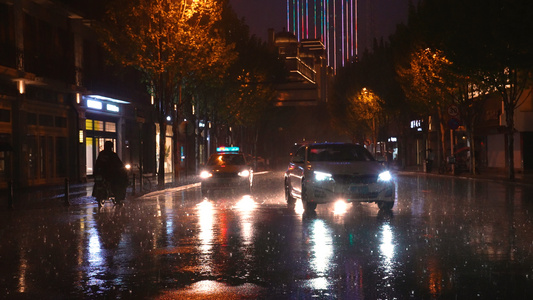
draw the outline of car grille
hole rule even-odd
[[[239,173],[229,173],[225,172],[223,173],[214,173],[213,176],[215,178],[232,178],[239,177],[238,174]]]
[[[352,198],[357,199],[366,198],[368,199],[377,198],[379,194],[379,192],[374,192],[370,193],[360,193],[352,194],[347,197],[350,199]]]
[[[348,184],[369,184],[376,183],[378,179],[378,175],[372,175],[374,174],[366,175],[347,175],[343,174],[341,175],[333,175],[333,179],[334,179],[336,183],[347,185]]]

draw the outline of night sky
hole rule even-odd
[[[407,18],[408,6],[409,0],[359,0],[359,9],[360,19],[359,26],[360,46],[365,47],[370,44],[374,37],[379,38],[384,37],[386,41],[388,36],[395,32],[396,23],[405,22]],[[286,0],[230,0],[231,5],[239,16],[244,18],[246,23],[250,28],[251,33],[266,41],[268,28],[273,28],[277,32],[281,31],[287,26],[286,15]]]
[[[250,28],[250,32],[265,41],[267,37],[267,32],[269,28],[273,28],[277,32],[282,31],[286,26],[287,21],[286,20],[286,0],[230,0],[230,3],[238,15],[244,18],[246,23]]]

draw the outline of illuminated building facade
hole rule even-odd
[[[299,41],[308,40],[320,40],[327,50],[327,59],[328,65],[334,69],[342,66],[347,62],[354,60],[358,54],[358,30],[357,26],[358,4],[358,0],[287,0],[287,30],[295,35]]]

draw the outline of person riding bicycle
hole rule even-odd
[[[128,181],[127,172],[123,163],[118,156],[113,150],[113,142],[107,140],[104,144],[104,150],[100,152],[96,161],[94,172],[95,178],[100,178],[109,185],[109,189],[115,197],[115,200],[120,201],[124,200],[126,195],[126,189],[128,185]],[[98,185],[100,181],[95,180],[95,185],[93,195],[97,198],[109,197],[106,194],[105,196],[96,194],[99,189]]]

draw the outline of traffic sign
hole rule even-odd
[[[461,124],[460,120],[459,120],[456,118],[450,118],[448,122],[448,127],[453,130],[456,130]]]
[[[459,109],[457,105],[453,105],[453,104],[449,106],[447,111],[448,111],[449,116],[454,117],[458,116],[459,114]]]

